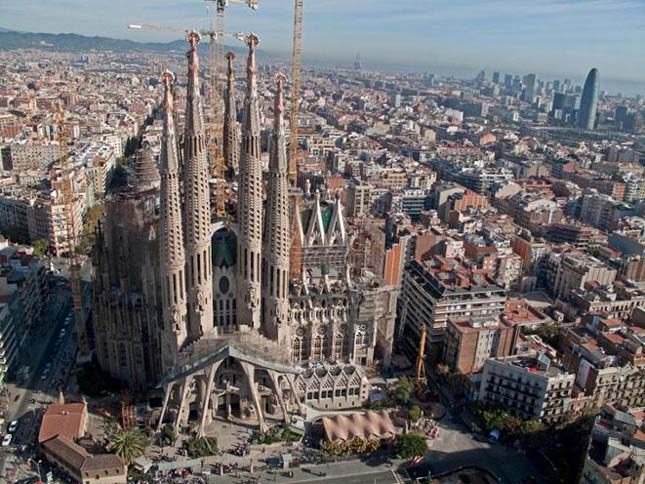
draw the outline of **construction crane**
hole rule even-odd
[[[244,41],[246,37],[244,33],[240,32],[232,34],[224,32],[219,33],[209,30],[188,29],[162,26],[153,24],[141,23],[128,24],[128,29],[139,30],[154,30],[187,34],[193,31],[197,32],[201,36],[207,36],[210,38],[216,38],[219,36],[232,36],[238,40]]]
[[[209,165],[214,179],[214,205],[216,217],[221,218],[226,216],[226,176],[227,168],[223,150],[224,108],[223,102],[224,92],[224,55],[223,34],[225,30],[225,12],[230,3],[245,4],[254,11],[259,7],[259,0],[205,0],[210,23],[209,29],[217,35],[210,37],[209,52],[210,87],[209,98],[211,126],[208,138]],[[211,3],[215,4],[213,9],[209,8]]]
[[[210,128],[207,133],[207,150],[210,175],[214,178],[214,199],[215,215],[220,218],[225,216],[226,190],[225,178],[226,168],[223,153],[223,85],[220,81],[220,65],[224,55],[217,52],[223,49],[222,38],[226,36],[232,36],[239,41],[245,41],[246,37],[242,32],[231,34],[224,32],[223,15],[223,9],[220,15],[220,4],[223,4],[222,9],[226,6],[226,2],[218,0],[218,10],[217,23],[212,16],[210,30],[196,30],[200,36],[208,36],[210,40],[209,60],[210,64],[210,78],[211,82],[209,92],[210,108]],[[129,25],[129,29],[143,29],[183,33],[187,34],[194,30],[171,27],[165,27],[153,24],[138,23]]]
[[[82,298],[81,263],[76,250],[77,240],[75,227],[76,223],[74,216],[75,212],[74,207],[75,203],[72,176],[73,171],[69,161],[65,120],[65,112],[59,103],[56,110],[56,120],[58,127],[59,159],[60,173],[60,185],[65,209],[67,246],[70,272],[70,285],[71,285],[79,354],[86,357],[89,355],[89,345],[85,325]]]
[[[296,186],[297,182],[298,174],[297,155],[298,157],[298,130],[299,108],[301,81],[301,71],[302,39],[304,4],[304,0],[295,0],[294,11],[293,47],[292,54],[292,81],[291,102],[290,125],[289,164],[289,178],[292,186]]]
[[[425,351],[426,347],[427,331],[426,324],[422,324],[422,330],[420,343],[416,363],[416,384],[418,389],[425,387],[426,383],[425,360]]]
[[[207,10],[209,16],[210,26],[210,32],[214,32],[216,35],[210,37],[211,43],[209,47],[210,76],[211,80],[211,93],[216,92],[221,98],[223,94],[224,77],[222,76],[224,59],[223,50],[223,44],[221,40],[224,35],[225,25],[224,18],[225,10],[231,3],[240,4],[245,4],[253,10],[257,10],[259,6],[259,0],[205,0],[208,4],[214,3],[215,7],[212,11],[207,4]]]

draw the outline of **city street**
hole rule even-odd
[[[8,422],[16,419],[19,423],[14,435],[11,446],[4,448],[0,451],[0,475],[9,475],[17,470],[16,455],[13,453],[18,446],[34,444],[36,438],[40,416],[39,411],[41,406],[56,400],[60,386],[66,381],[73,363],[76,349],[76,342],[73,331],[74,325],[71,307],[71,295],[65,285],[61,284],[54,289],[45,304],[40,324],[33,328],[34,334],[28,360],[33,362],[26,381],[20,383],[12,382],[7,385],[8,398],[6,412]]]
[[[41,333],[43,338],[34,338],[33,355],[32,360],[37,362],[34,366],[27,382],[21,385],[8,385],[9,391],[12,397],[9,409],[10,419],[20,419],[24,413],[37,407],[39,403],[57,398],[59,388],[70,368],[75,350],[75,339],[73,335],[74,324],[70,298],[67,292],[61,291],[52,297],[61,299],[55,301],[53,311],[48,309],[49,314],[44,318]],[[32,399],[36,399],[34,403],[30,403]]]

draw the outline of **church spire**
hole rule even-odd
[[[183,170],[184,194],[184,216],[186,247],[186,262],[188,309],[188,337],[192,342],[213,329],[212,277],[209,180],[201,97],[199,87],[199,60],[197,50],[200,39],[198,32],[191,31],[187,38],[190,48],[187,54],[188,62],[188,73]]]
[[[223,150],[227,169],[229,173],[238,173],[239,167],[239,143],[236,114],[237,115],[234,86],[234,79],[233,62],[236,56],[231,52],[226,53],[227,65],[227,86],[225,104],[224,129]]]
[[[187,339],[186,318],[186,304],[184,283],[185,257],[180,198],[179,164],[174,119],[174,91],[175,75],[169,71],[165,71],[160,78],[164,88],[163,108],[164,112],[163,131],[160,162],[161,166],[160,219],[160,270],[162,290],[163,323],[162,342],[162,362],[164,372],[174,365],[176,356]]]
[[[238,281],[237,306],[238,324],[241,328],[247,326],[258,329],[260,325],[260,287],[262,239],[262,164],[260,158],[260,127],[257,88],[255,53],[259,40],[256,35],[250,34],[246,40],[249,50],[247,65],[247,89],[245,103],[245,115],[243,125],[238,196],[238,260],[237,267]]]
[[[264,229],[263,251],[264,261],[263,286],[264,308],[264,332],[270,337],[281,341],[284,337],[281,326],[286,324],[288,308],[289,258],[290,245],[289,206],[288,192],[289,188],[286,143],[284,125],[284,110],[283,93],[285,78],[281,73],[276,78],[276,92],[274,110],[274,123],[269,166],[269,173],[266,218]]]

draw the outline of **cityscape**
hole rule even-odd
[[[114,14],[70,0],[65,15],[43,8],[38,21],[46,31],[61,32],[78,16],[91,20],[68,34],[30,32],[33,7],[10,0],[0,24],[0,483],[107,484],[146,483],[539,484],[644,484],[645,478],[645,81],[637,67],[621,69],[621,52],[610,55],[616,32],[567,65],[566,55],[546,66],[533,51],[513,68],[514,57],[489,48],[485,32],[463,39],[465,50],[477,52],[476,35],[481,35],[483,59],[476,67],[459,46],[436,59],[437,70],[412,44],[397,70],[385,44],[355,40],[381,28],[382,1],[349,33],[341,32],[348,19],[338,20],[338,38],[327,34],[332,8],[354,10],[331,2],[248,0],[183,0],[154,7],[148,2],[114,3]],[[541,19],[543,7],[584,24],[594,15],[625,19],[624,36],[643,15],[636,2],[538,2],[531,7],[512,1]],[[392,17],[392,46],[399,46],[418,31],[417,9],[404,0]],[[483,12],[437,5],[437,15],[469,27]],[[102,35],[85,35],[104,16]],[[541,42],[541,30],[527,21],[527,32]],[[637,40],[623,51],[645,53]],[[179,26],[199,9],[199,21]]]

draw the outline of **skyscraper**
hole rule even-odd
[[[500,80],[500,72],[495,71],[493,74],[492,82],[495,84],[499,84]]]
[[[535,98],[537,83],[537,76],[534,74],[528,74],[524,79],[526,87],[525,90],[525,98],[526,102],[530,103],[534,103]]]
[[[599,90],[598,73],[598,69],[592,68],[586,79],[583,90],[578,118],[578,125],[581,129],[590,130],[594,129],[597,107]]]

